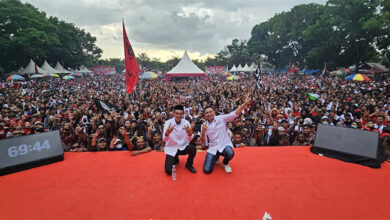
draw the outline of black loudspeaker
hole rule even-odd
[[[7,139],[0,141],[0,175],[3,175],[47,164],[63,160],[64,156],[64,153],[60,137],[59,131],[54,131],[31,135],[30,135]]]
[[[311,152],[344,161],[356,163],[374,168],[381,168],[381,163],[385,160],[384,151],[379,138],[379,133],[375,132],[357,129],[340,127],[319,124],[318,127],[313,147],[310,148]]]

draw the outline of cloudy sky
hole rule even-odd
[[[192,59],[201,58],[215,54],[235,38],[242,39],[249,39],[251,31],[254,25],[268,20],[276,13],[290,10],[294,5],[308,3],[317,3],[324,4],[327,0],[248,0],[244,1],[232,0],[142,0],[21,0],[32,4],[40,10],[67,22],[73,23],[97,37],[97,45],[103,49],[103,58],[109,58],[113,57],[124,58],[121,19],[124,19],[129,38],[136,53],[146,52],[150,57],[159,58],[164,61],[174,56],[182,56],[184,50],[188,49]]]

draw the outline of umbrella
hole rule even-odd
[[[50,73],[51,74],[45,76],[48,76],[57,78],[61,77],[59,75],[54,73]]]
[[[346,70],[343,68],[330,72],[330,74],[338,75],[342,75],[346,73]]]
[[[35,74],[29,77],[32,78],[40,78],[45,77],[43,75],[39,74]]]
[[[70,75],[76,77],[80,77],[81,75],[81,74],[77,72],[74,72]]]
[[[158,75],[156,73],[152,72],[144,72],[141,76],[140,78],[143,79],[154,79],[158,78]]]
[[[241,77],[236,75],[232,75],[228,77],[227,76],[227,80],[232,81],[240,80],[241,78]]]
[[[231,73],[227,71],[225,72],[223,72],[222,75],[226,77],[229,76],[231,76]]]
[[[25,80],[25,78],[19,75],[15,74],[11,75],[8,77],[7,78],[8,81],[15,80]]]
[[[70,79],[74,79],[74,77],[69,75],[65,75],[67,76],[62,77],[62,79],[69,80]]]
[[[370,82],[371,81],[370,78],[369,78],[366,76],[362,74],[353,74],[349,76],[348,75],[345,79],[347,80],[360,81]]]

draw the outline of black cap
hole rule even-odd
[[[159,131],[154,131],[152,135],[154,136],[155,135],[161,135],[161,132]]]
[[[174,108],[174,110],[180,110],[184,111],[184,107],[181,105],[176,105]]]

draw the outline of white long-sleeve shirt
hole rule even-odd
[[[213,121],[211,122],[206,121],[207,125],[206,135],[207,137],[209,142],[209,146],[208,153],[215,155],[217,151],[222,152],[226,148],[224,147],[229,146],[233,147],[233,145],[231,139],[229,135],[229,128],[227,127],[227,123],[237,117],[238,116],[234,111],[230,113],[225,115],[223,115],[215,116]]]
[[[171,118],[165,122],[164,127],[162,138],[166,143],[164,149],[165,154],[173,156],[175,156],[178,150],[184,150],[187,145],[189,144],[190,140],[187,133],[185,129],[185,125],[191,127],[190,123],[187,120],[183,119],[181,120],[180,124],[176,124],[175,118]],[[165,134],[169,126],[174,126],[173,131],[169,134],[168,138]]]

